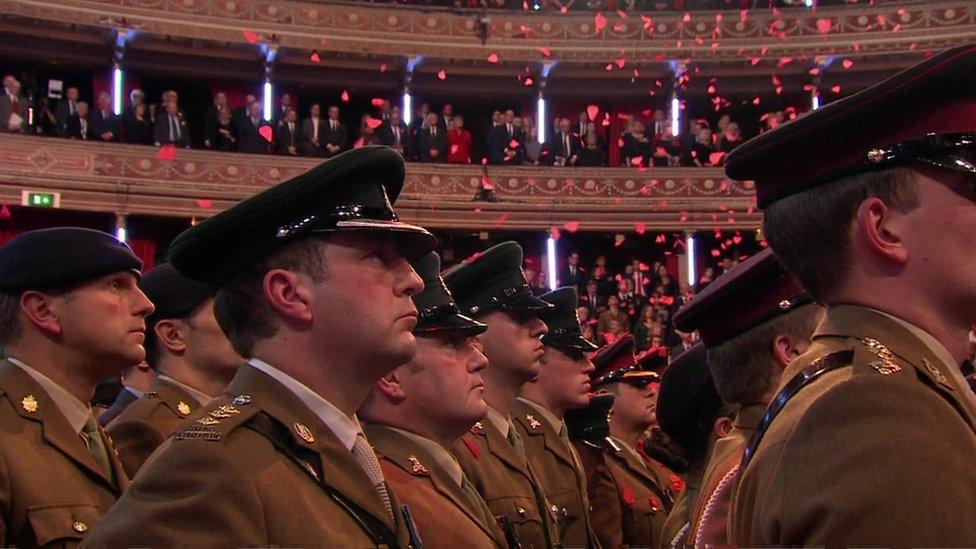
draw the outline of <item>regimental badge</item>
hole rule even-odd
[[[478,421],[472,426],[471,431],[476,433],[479,432],[483,431],[483,425],[481,421]]]
[[[868,365],[883,375],[890,375],[901,371],[901,367],[893,362],[893,353],[883,344],[877,340],[872,338],[864,338],[860,341],[867,347],[869,351],[877,356],[880,360],[870,362]]]
[[[200,418],[196,421],[201,425],[206,426],[211,426],[219,424],[221,422],[217,419],[209,416],[204,417]]]
[[[191,414],[191,409],[189,405],[183,401],[180,401],[177,405],[177,411],[181,414],[185,416]]]
[[[88,526],[83,522],[79,521],[75,521],[72,525],[73,530],[78,533],[84,533],[88,530]]]
[[[235,397],[232,402],[235,405],[242,406],[250,404],[252,401],[251,395],[243,394]]]
[[[923,357],[922,362],[923,366],[931,373],[938,383],[945,385],[948,385],[948,380],[940,370],[929,361]]]
[[[538,429],[542,424],[531,414],[525,414],[525,418],[532,429]]]
[[[192,424],[183,430],[176,433],[174,437],[177,440],[190,440],[197,439],[211,441],[219,441],[221,437],[221,434],[212,429]]]
[[[310,429],[305,425],[297,422],[292,425],[297,435],[305,442],[310,444],[314,442],[315,440],[314,436]]]
[[[21,404],[24,410],[29,413],[33,413],[37,411],[38,407],[38,403],[35,396],[32,394],[27,394],[22,400]]]
[[[240,414],[240,410],[234,406],[229,404],[225,404],[218,407],[210,412],[209,415],[214,418],[223,419],[231,417],[235,415]]]
[[[417,474],[424,473],[422,474],[427,474],[428,472],[427,468],[422,464],[416,456],[412,455],[407,457],[411,464],[411,469],[412,473]]]

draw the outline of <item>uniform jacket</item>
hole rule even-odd
[[[967,510],[976,508],[976,409],[966,384],[958,382],[951,369],[959,367],[939,359],[937,346],[926,345],[925,337],[894,318],[865,307],[842,305],[830,307],[814,334],[812,347],[785,369],[780,388],[813,363],[840,361],[840,367],[821,375],[795,394],[772,422],[748,465],[744,468],[734,494],[730,519],[734,542],[745,545],[798,545],[951,546],[976,545],[976,522],[968,519]]]
[[[75,432],[52,399],[28,373],[7,360],[0,363],[0,537],[4,546],[41,547],[69,547],[77,545],[115,502],[128,483],[128,479],[117,458],[109,439],[103,435],[113,469],[114,481],[106,476],[87,449],[80,435]]]
[[[598,446],[579,441],[575,443],[586,473],[588,494],[590,502],[590,522],[600,546],[606,548],[633,547],[659,547],[661,542],[661,532],[669,510],[664,503],[666,496],[656,477],[639,457],[626,450],[617,442],[608,438]]]
[[[594,545],[589,523],[585,473],[577,468],[573,455],[575,449],[565,444],[551,424],[530,404],[519,398],[515,402],[512,411],[512,418],[524,442],[529,463],[539,480],[546,498],[556,519],[561,541],[566,547],[584,547]]]
[[[693,464],[691,468],[686,475],[685,489],[678,495],[663,527],[662,540],[662,547],[684,547],[690,543],[690,522],[694,507],[699,497],[702,478],[707,464],[704,461],[698,464]]]
[[[733,428],[726,437],[716,441],[702,480],[698,499],[691,516],[688,541],[696,546],[709,545],[725,546],[731,543],[728,530],[728,516],[733,488],[738,479],[738,472],[743,453],[767,406],[759,404],[743,408],[738,412]]]
[[[380,498],[363,469],[327,426],[284,385],[247,363],[240,368],[222,398],[215,399],[182,428],[142,468],[136,480],[87,541],[90,546],[227,547],[279,545],[297,547],[329,546],[356,548],[377,546],[351,514],[330,495],[332,491],[358,509],[361,515],[394,533],[398,545],[406,547],[408,539],[401,517],[395,512],[396,524],[391,523]],[[394,510],[400,507],[390,490]]]
[[[185,390],[166,380],[156,377],[151,381],[148,389],[143,396],[131,404],[113,421],[108,425],[107,430],[118,448],[122,464],[131,479],[151,454],[181,426],[187,416],[200,407],[200,403]]]
[[[112,405],[102,413],[98,418],[99,423],[104,427],[121,414],[123,410],[138,399],[139,397],[128,388],[124,386],[122,390],[118,395]]]
[[[503,548],[507,546],[487,504],[480,498],[477,507],[460,487],[438,463],[426,448],[401,433],[384,425],[366,424],[363,429],[377,455],[386,480],[402,503],[408,506],[422,541],[426,547],[437,548],[465,547],[476,548]]]
[[[494,516],[506,516],[513,526],[524,549],[550,547],[558,542],[558,535],[536,475],[521,457],[506,437],[487,419],[477,423],[467,434],[452,445],[451,449],[461,465],[465,475],[485,500]]]

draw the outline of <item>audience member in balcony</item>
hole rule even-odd
[[[670,123],[663,124],[663,132],[654,138],[652,156],[651,160],[653,165],[657,167],[671,167],[680,166],[681,160],[681,141],[673,135],[673,129]]]
[[[302,126],[302,133],[301,148],[303,156],[314,157],[321,157],[325,156],[325,151],[323,145],[325,142],[327,132],[326,128],[327,124],[326,120],[321,117],[320,106],[318,103],[313,103],[310,108],[310,116],[303,121]]]
[[[268,152],[269,148],[269,141],[260,132],[260,128],[269,123],[261,118],[261,106],[259,102],[255,101],[249,105],[247,117],[240,121],[236,129],[236,138],[239,152],[257,154],[263,154]]]
[[[429,104],[425,102],[420,104],[417,112],[409,125],[411,140],[410,150],[414,159],[418,158],[420,149],[419,145],[420,134],[427,129],[427,118],[430,113]]]
[[[719,141],[719,150],[727,154],[743,142],[739,125],[734,122],[730,122]]]
[[[598,139],[595,133],[587,133],[585,137],[586,145],[579,153],[579,165],[585,167],[599,167],[606,166],[606,156],[604,152],[599,146]]]
[[[620,309],[626,313],[628,318],[628,325],[633,326],[636,322],[643,303],[636,298],[631,282],[627,277],[622,277],[617,283],[617,295]]]
[[[628,132],[623,135],[623,160],[625,165],[636,167],[646,167],[650,165],[650,160],[652,152],[652,143],[651,138],[644,134],[645,129],[644,125],[640,120],[634,119],[630,124],[630,128]]]
[[[588,309],[591,318],[597,319],[602,312],[606,310],[607,306],[607,302],[606,297],[599,292],[599,283],[592,278],[586,283],[585,292],[579,295],[579,300],[580,306]]]
[[[117,142],[121,141],[121,122],[119,117],[112,112],[111,97],[107,92],[101,92],[98,97],[98,109],[91,113],[89,122],[92,130],[92,133],[96,139],[106,142]]]
[[[189,148],[190,144],[188,127],[183,113],[179,111],[178,106],[175,100],[170,100],[165,103],[163,107],[163,111],[157,115],[154,130],[154,142],[156,146],[160,146],[164,144],[172,144],[179,148]]]
[[[214,102],[208,109],[205,115],[204,124],[204,129],[205,137],[204,144],[207,149],[216,149],[215,145],[219,114],[221,110],[228,108],[227,99],[225,92],[218,92],[214,97]]]
[[[42,95],[38,100],[37,114],[35,117],[35,124],[36,132],[41,135],[58,135],[57,117],[55,113],[56,107],[52,108],[51,98]]]
[[[760,130],[760,134],[777,128],[784,122],[785,118],[783,111],[773,111],[766,114],[762,120],[763,124]]]
[[[253,94],[247,94],[245,97],[245,102],[243,106],[236,108],[232,110],[232,124],[236,128],[242,124],[249,116],[251,105],[257,102],[256,96]]]
[[[589,126],[590,120],[587,112],[583,111],[578,114],[578,120],[572,131],[581,137],[581,145],[585,146],[585,141],[583,141],[589,130]]]
[[[681,149],[681,160],[680,164],[683,166],[694,166],[692,152],[695,148],[698,142],[698,137],[702,129],[708,126],[707,121],[693,118],[689,122],[689,129],[680,137]]]
[[[386,123],[391,117],[393,108],[388,100],[382,100],[379,109],[379,119]]]
[[[428,113],[427,118],[426,129],[421,131],[419,139],[419,154],[421,162],[443,162],[446,148],[446,135],[439,129],[438,116],[436,113]]]
[[[647,288],[650,284],[650,276],[644,273],[649,268],[642,264],[639,260],[635,259],[631,261],[631,263],[626,265],[623,276],[631,281],[631,286],[633,289],[634,294],[643,298],[647,296],[648,290]]]
[[[283,118],[278,124],[275,133],[275,150],[277,154],[289,156],[299,156],[301,141],[301,133],[297,121],[297,113],[293,108],[289,107],[285,112]]]
[[[580,268],[580,257],[579,252],[575,250],[571,250],[567,256],[565,266],[558,272],[558,284],[560,287],[569,286],[575,287],[580,295],[586,293],[586,285],[587,275],[584,269]]]
[[[722,114],[719,118],[716,124],[716,131],[713,136],[713,144],[717,150],[719,149],[720,141],[727,131],[730,124],[732,123],[731,118],[728,114]]]
[[[444,134],[447,135],[447,133],[450,129],[448,126],[453,122],[454,118],[453,105],[449,103],[445,103],[442,108],[439,118],[439,130],[443,130]]]
[[[659,109],[655,109],[652,116],[651,137],[656,138],[664,134],[665,130],[669,123],[666,121],[665,112]]]
[[[698,342],[698,337],[697,332],[683,332],[679,330],[674,330],[680,340],[678,344],[673,346],[669,351],[669,359],[672,361],[679,356],[693,347]]]
[[[552,143],[549,144],[548,148],[551,152],[552,161],[553,165],[560,166],[577,166],[579,159],[579,140],[578,136],[573,135],[571,131],[571,121],[567,118],[561,118],[559,121],[559,131],[555,133]]]
[[[551,291],[548,285],[548,276],[546,271],[539,271],[529,283],[530,289],[533,295],[540,296]]]
[[[712,143],[712,131],[708,128],[703,128],[699,131],[697,139],[690,154],[692,165],[698,167],[705,167],[714,165],[711,157],[712,153],[716,152]]]
[[[634,328],[633,333],[635,340],[635,351],[641,351],[646,350],[652,345],[654,338],[658,338],[659,345],[664,332],[664,325],[657,316],[657,309],[649,304],[642,309],[639,319]]]
[[[448,133],[447,140],[447,162],[453,164],[471,164],[471,159],[472,137],[470,132],[464,128],[464,121],[462,115],[454,115],[453,129]]]
[[[287,118],[287,113],[289,109],[295,109],[295,107],[292,96],[288,93],[283,93],[280,98],[280,106],[273,112],[271,120],[275,127],[277,127],[278,123],[286,118]]]
[[[597,141],[597,147],[605,151],[607,150],[606,141],[603,135],[601,130],[595,122],[589,122],[586,129],[586,133],[582,135],[581,143],[585,146],[585,136],[592,133],[596,137]]]
[[[603,342],[604,334],[611,331],[611,321],[619,322],[620,330],[624,332],[629,332],[630,326],[628,315],[626,311],[620,308],[620,298],[615,294],[607,298],[607,310],[601,313],[599,316],[596,329],[598,338]]]
[[[15,133],[22,133],[27,130],[28,108],[27,100],[21,94],[21,85],[19,81],[11,77],[9,81],[5,78],[4,94],[0,99],[0,131]]]
[[[132,144],[152,145],[154,143],[153,126],[148,118],[147,109],[147,105],[143,102],[138,102],[132,106],[123,121],[123,138],[124,142]]]
[[[323,142],[323,146],[326,157],[332,157],[347,149],[349,145],[349,135],[345,125],[340,121],[340,112],[338,106],[334,105],[330,105],[328,109],[328,121],[325,138]],[[374,132],[372,128],[369,128],[371,137],[368,139],[369,143],[363,144],[379,144],[379,136]],[[360,122],[364,123],[365,117]]]
[[[69,118],[77,115],[77,106],[79,95],[77,87],[71,86],[66,89],[64,99],[58,104],[56,113],[57,117],[58,133],[63,136],[67,136],[67,123]]]
[[[237,144],[232,119],[232,115],[230,109],[225,107],[219,111],[215,135],[212,149],[216,150],[229,152],[237,150]]]
[[[520,124],[521,132],[524,136],[528,136],[530,130],[536,128],[533,117],[529,115],[523,115],[520,119]]]
[[[536,127],[530,126],[525,134],[526,138],[523,144],[523,153],[522,164],[528,166],[538,166],[543,162],[548,155],[548,153],[538,139],[538,131]]]
[[[126,134],[126,128],[132,125],[132,121],[135,115],[135,107],[141,103],[145,105],[145,93],[141,90],[135,87],[129,94],[129,107],[124,109],[121,116],[122,138],[123,142],[131,143]],[[148,110],[145,110],[143,116],[150,125],[150,135],[149,144],[153,143],[152,134],[152,122],[148,114]]]
[[[370,125],[369,121],[371,117],[367,114],[363,114],[360,119],[359,138],[352,148],[359,148],[365,146],[382,144],[379,136],[376,130]],[[330,107],[330,113],[332,108]]]
[[[79,101],[74,105],[75,115],[69,115],[66,121],[65,133],[65,137],[72,139],[91,140],[93,136],[90,126],[88,117],[89,111],[87,102]]]
[[[496,110],[492,114],[492,124],[487,134],[487,139],[486,148],[488,152],[488,159],[490,164],[495,165],[501,164],[504,156],[504,136],[507,132],[504,128],[504,116],[501,112]]]
[[[520,165],[522,157],[522,144],[524,137],[521,131],[520,123],[516,118],[514,111],[511,108],[505,111],[503,123],[499,127],[499,131],[496,131],[495,136],[500,141],[495,144],[496,149],[500,148],[502,152],[501,164],[512,165]]]
[[[410,158],[410,153],[409,146],[410,142],[409,135],[409,128],[401,119],[401,115],[399,109],[394,108],[391,111],[389,120],[380,127],[379,132],[381,143],[394,149],[406,159]]]

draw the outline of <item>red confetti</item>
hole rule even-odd
[[[711,165],[718,165],[722,160],[726,152],[718,151],[710,153],[709,157],[709,161]]]
[[[270,143],[273,139],[273,129],[268,125],[264,125],[259,128],[259,133],[266,141]]]
[[[317,63],[321,62],[320,56],[319,55],[317,51],[313,51],[310,56],[310,60],[313,62]]]
[[[607,21],[605,17],[602,13],[597,13],[595,16],[595,27],[597,31],[601,31],[605,28]]]
[[[499,226],[507,222],[509,215],[506,213],[502,213],[499,217],[495,219],[495,226]]]
[[[645,224],[641,222],[637,222],[635,225],[635,231],[638,235],[642,235],[645,234],[646,230],[646,226]]]
[[[560,229],[557,227],[551,227],[550,230],[551,237],[555,240],[559,239],[561,235]]]
[[[0,219],[8,220],[12,218],[12,215],[7,205],[3,204],[0,208]]]
[[[201,199],[197,200],[197,206],[203,209],[209,209],[213,207],[213,200],[209,199]]]
[[[761,58],[759,57],[751,57],[750,60],[750,64],[754,66],[758,64],[761,60]]]
[[[340,98],[343,102],[347,103],[350,101],[350,97],[348,91],[344,90],[343,90],[342,94],[341,92]]]
[[[451,147],[450,152],[452,155],[456,154],[458,149],[459,149],[459,145],[457,144],[452,144]]]
[[[831,92],[835,93],[836,94],[841,92],[841,87],[840,85],[836,85],[830,88]]]
[[[717,258],[721,255],[721,253],[719,249],[712,249],[711,252],[711,256]]]
[[[655,242],[659,244],[665,244],[666,242],[666,237],[663,233],[659,233],[655,239]]]
[[[166,161],[175,159],[176,155],[176,149],[175,145],[171,143],[167,143],[162,145],[159,151],[157,158],[162,161]]]
[[[620,57],[615,60],[615,65],[616,63],[617,67],[622,69],[625,65],[626,64],[626,60],[624,57]]]
[[[753,104],[757,106],[760,105],[761,100],[760,97],[756,96],[752,101]]]
[[[849,59],[844,59],[842,62],[844,69],[850,69],[854,64],[853,60]]]
[[[386,72],[388,67],[386,63],[382,63],[379,68],[379,72],[382,74]]]
[[[532,78],[531,77],[527,77],[523,82],[525,86],[532,86],[534,82]]]
[[[488,56],[487,60],[488,62],[493,64],[498,63],[499,59],[499,57],[496,53],[492,53]]]
[[[826,34],[830,32],[833,25],[832,20],[828,18],[818,19],[816,23],[818,32],[822,34]]]
[[[436,75],[439,80],[445,80],[447,76],[446,70],[442,69]]]
[[[366,121],[367,126],[372,129],[375,129],[379,127],[383,124],[382,120],[367,116]]]
[[[645,15],[641,15],[641,18],[643,22],[643,26],[645,30],[649,32],[653,32],[653,23],[651,18]]]
[[[375,108],[382,108],[385,102],[385,100],[381,98],[373,98],[371,101],[372,106]]]
[[[590,121],[594,121],[599,113],[599,108],[596,104],[591,104],[587,106],[587,114]]]
[[[540,46],[539,51],[542,56],[546,58],[552,58],[552,53],[549,47],[541,47]]]
[[[580,224],[578,221],[570,221],[563,225],[564,229],[571,233],[575,233],[579,230]]]
[[[242,31],[245,39],[247,42],[253,44],[259,42],[259,36],[251,30],[246,29]]]
[[[520,145],[519,141],[512,139],[509,143],[509,148],[512,149],[518,148]]]

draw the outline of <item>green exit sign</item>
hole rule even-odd
[[[60,193],[54,192],[44,192],[23,190],[21,205],[24,206],[42,208],[58,208],[60,205]]]

